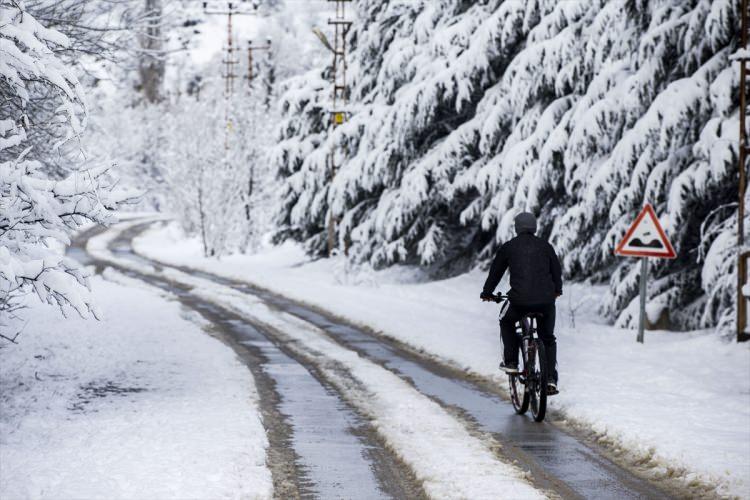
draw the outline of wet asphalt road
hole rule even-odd
[[[270,430],[271,448],[286,447],[275,459],[269,459],[278,493],[283,490],[282,497],[341,498],[412,498],[424,496],[418,484],[382,443],[360,415],[345,403],[340,394],[319,376],[314,366],[309,366],[278,344],[273,335],[227,311],[190,295],[189,290],[167,280],[118,269],[173,293],[188,307],[199,312],[229,339],[229,345],[237,350],[248,350],[252,355],[247,364],[254,374],[263,399],[273,407],[264,410],[264,423]],[[342,345],[387,368],[451,411],[473,429],[499,444],[497,454],[531,472],[532,481],[536,486],[562,498],[618,499],[641,498],[673,498],[662,490],[609,460],[604,454],[548,422],[537,424],[527,417],[516,415],[508,401],[499,392],[399,345],[331,315],[245,283],[178,266],[170,266],[196,277],[206,279],[258,297],[272,307],[291,314],[317,326]],[[130,243],[131,239],[149,225],[145,224],[124,232],[109,248],[117,256],[159,268],[162,264],[134,255]],[[75,258],[95,264],[81,248],[85,237],[70,252]],[[273,439],[275,419],[284,420],[276,428],[277,439]]]

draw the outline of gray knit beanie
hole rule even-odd
[[[515,229],[517,234],[529,233],[530,234],[535,234],[537,229],[537,222],[535,216],[532,214],[527,212],[523,212],[516,216],[515,221]]]

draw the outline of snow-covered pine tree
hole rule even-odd
[[[655,204],[681,256],[675,262],[659,262],[653,270],[657,279],[650,301],[669,310],[675,328],[726,324],[731,315],[732,251],[728,236],[736,209],[727,201],[733,189],[736,152],[736,75],[729,58],[736,45],[737,4],[730,0],[585,0],[573,2],[508,0],[411,2],[395,1],[358,1],[357,22],[351,34],[354,116],[333,134],[326,129],[324,70],[291,82],[283,99],[286,118],[274,159],[285,184],[280,216],[286,234],[305,242],[314,253],[323,249],[325,215],[330,209],[341,219],[340,238],[352,236],[352,256],[381,266],[396,262],[413,262],[452,272],[489,259],[500,243],[512,235],[512,219],[519,210],[532,210],[540,216],[542,232],[560,251],[568,278],[610,281],[610,291],[602,310],[620,325],[631,325],[638,269],[631,261],[614,258],[612,249],[645,201]],[[325,156],[339,143],[351,153],[334,180],[329,183]]]
[[[275,223],[279,229],[275,237],[277,241],[289,237],[306,242],[308,250],[314,253],[322,253],[325,248],[325,237],[324,230],[326,209],[318,194],[317,207],[313,212],[313,196],[325,185],[326,171],[311,168],[310,162],[315,160],[317,165],[326,165],[326,152],[323,147],[328,120],[324,91],[328,82],[315,71],[289,79],[285,83],[286,91],[281,99],[280,107],[282,112],[286,117],[279,129],[276,144],[270,154],[271,164],[277,169],[278,175],[287,179],[279,190],[280,208]],[[309,155],[315,151],[316,159],[311,159]]]
[[[83,167],[61,180],[51,180],[43,173],[41,162],[28,158],[32,148],[26,143],[33,128],[41,125],[30,120],[27,112],[30,96],[47,95],[45,106],[55,110],[54,119],[66,127],[66,135],[56,144],[47,147],[58,148],[66,142],[76,140],[85,125],[85,112],[82,89],[73,71],[56,57],[51,47],[65,46],[69,41],[61,33],[46,28],[25,10],[23,2],[0,3],[0,114],[0,247],[0,329],[8,328],[22,304],[19,297],[32,291],[44,302],[59,306],[65,314],[70,307],[83,317],[96,312],[88,286],[88,273],[73,260],[62,255],[59,247],[69,244],[70,233],[87,222],[107,223],[114,219],[111,210],[129,194],[114,189],[115,183],[106,166]],[[17,155],[10,155],[10,151],[20,151]]]
[[[494,51],[495,39],[505,37],[510,45],[521,43],[518,5],[497,9],[498,2],[483,4],[450,1],[424,2],[388,2],[366,1],[357,3],[357,28],[351,34],[353,83],[352,96],[357,111],[349,122],[329,137],[325,133],[329,87],[324,75],[314,72],[299,80],[300,88],[292,88],[282,100],[290,117],[281,128],[282,140],[276,158],[281,174],[287,178],[285,204],[281,214],[287,230],[295,232],[315,251],[322,251],[325,240],[321,233],[329,206],[341,220],[339,239],[351,237],[354,242],[353,253],[359,259],[371,258],[375,264],[381,265],[408,259],[410,247],[420,242],[427,232],[434,241],[442,233],[462,230],[456,223],[441,229],[441,222],[456,222],[450,217],[437,217],[429,224],[423,215],[448,208],[436,197],[422,199],[424,184],[417,182],[402,190],[402,177],[409,166],[418,163],[434,143],[440,140],[471,114],[484,88],[493,81],[493,76],[508,60],[508,54]],[[327,155],[335,145],[341,145],[352,154],[332,183],[328,183]],[[445,246],[424,241],[423,263],[441,261],[432,249],[446,250]],[[419,205],[421,200],[433,206],[390,213],[393,206],[402,201]],[[476,32],[480,44],[470,51],[466,50]]]

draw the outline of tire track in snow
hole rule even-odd
[[[198,313],[210,324],[211,333],[232,347],[253,373],[261,400],[260,410],[270,443],[267,453],[267,460],[273,475],[276,498],[420,498],[424,495],[418,483],[398,461],[394,459],[363,418],[341,400],[337,392],[320,375],[316,368],[300,362],[291,350],[262,327],[212,302],[200,298],[187,287],[159,276],[161,266],[145,265],[105,257],[107,238],[104,246],[93,252],[99,256],[92,262],[102,269],[105,263],[126,275],[171,293],[189,309]],[[78,259],[84,261],[82,249],[72,250]],[[127,231],[118,238],[128,240]]]
[[[297,353],[318,367],[327,379],[338,388],[352,404],[368,414],[377,430],[383,435],[391,448],[408,464],[423,483],[425,490],[431,497],[484,499],[497,498],[545,498],[543,494],[530,485],[522,471],[498,458],[486,443],[468,431],[463,424],[436,402],[417,391],[400,377],[384,368],[337,344],[313,325],[292,316],[273,310],[257,299],[253,301],[245,294],[223,287],[197,292],[204,298],[215,301],[248,318],[254,318]]]
[[[372,424],[384,438],[392,450],[410,466],[430,496],[445,498],[545,498],[544,494],[530,484],[523,471],[499,458],[487,443],[473,434],[450,412],[431,398],[422,394],[400,376],[340,345],[315,326],[303,320],[269,307],[258,298],[202,278],[197,278],[165,265],[162,270],[151,265],[133,264],[110,254],[100,243],[89,245],[89,251],[98,258],[125,267],[143,268],[145,273],[156,273],[171,281],[192,288],[191,293],[242,316],[244,320],[258,324],[298,356],[314,363],[326,379],[340,390],[350,402],[371,418]]]

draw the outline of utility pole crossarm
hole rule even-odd
[[[328,22],[329,25],[341,25],[350,26],[354,23],[351,21],[345,20],[329,19]]]
[[[214,15],[256,15],[260,4],[255,1],[251,2],[247,2],[247,0],[241,0],[237,1],[229,1],[225,2],[211,1],[203,1],[203,10],[205,14]],[[248,4],[252,4],[253,11],[249,12],[241,7]],[[226,3],[226,8],[210,7],[222,3]]]

